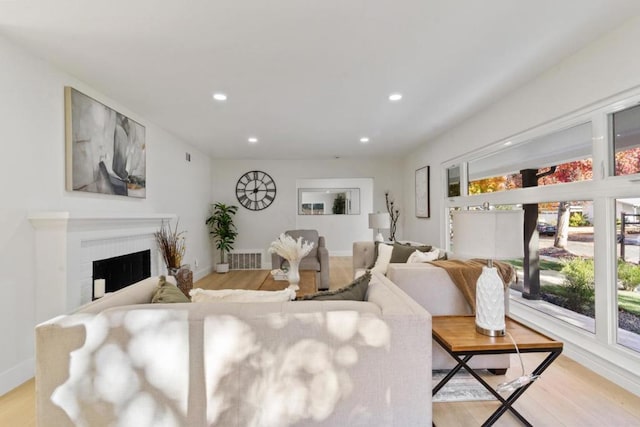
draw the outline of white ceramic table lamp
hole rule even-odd
[[[379,230],[384,229],[389,229],[391,224],[390,221],[390,215],[387,213],[370,213],[368,217],[369,221],[369,228],[377,230],[377,234],[374,241],[384,242],[384,238]]]
[[[505,292],[503,283],[491,261],[498,259],[509,259],[524,257],[523,229],[524,215],[523,210],[470,210],[453,212],[453,252],[457,255],[464,258],[479,258],[488,259],[488,266],[484,267],[476,285],[476,330],[484,335],[493,336],[505,336],[505,304],[504,300]]]

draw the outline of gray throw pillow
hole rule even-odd
[[[398,243],[394,243],[390,263],[406,263],[410,255],[417,250],[424,252],[429,252],[433,247],[429,245],[417,246],[406,245]]]
[[[160,276],[158,286],[152,298],[152,303],[178,303],[191,302],[189,298],[176,286],[166,281],[165,276]]]
[[[364,301],[371,277],[371,272],[367,271],[364,275],[356,279],[350,284],[337,290],[331,291],[324,291],[309,295],[297,298],[296,300],[347,300]]]

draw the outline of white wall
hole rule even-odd
[[[187,250],[185,262],[193,263],[197,257],[203,267],[196,273],[201,276],[210,264],[211,254],[207,231],[204,222],[211,197],[210,158],[202,153],[78,80],[0,37],[0,147],[0,176],[2,200],[0,207],[0,269],[2,276],[0,306],[0,334],[3,338],[0,353],[0,395],[33,375],[34,337],[34,267],[35,262],[34,231],[27,218],[27,213],[36,211],[173,213],[179,216],[181,228],[187,230]],[[70,85],[130,117],[146,126],[147,156],[147,198],[142,200],[122,197],[66,192],[65,187],[64,85]],[[192,154],[190,164],[185,161],[185,150]]]
[[[305,160],[242,160],[216,159],[212,160],[213,190],[213,200],[225,203],[239,205],[235,195],[236,182],[243,173],[253,170],[260,170],[266,172],[276,181],[277,195],[272,205],[261,211],[250,211],[240,206],[235,222],[239,232],[234,249],[239,250],[257,249],[265,251],[277,235],[285,230],[297,228],[297,194],[296,181],[304,179],[319,178],[373,178],[373,211],[386,211],[384,203],[384,191],[389,190],[398,202],[402,200],[404,189],[402,185],[401,160],[397,159],[349,159]],[[352,241],[337,243],[327,240],[327,244],[332,255],[350,254]],[[373,240],[373,233],[366,225],[364,231],[365,240],[369,239]],[[402,238],[402,219],[406,212],[401,212],[397,237]],[[361,212],[366,215],[370,212]]]
[[[442,202],[444,195],[445,181],[442,165],[445,161],[490,144],[574,111],[640,84],[640,57],[635,54],[640,36],[640,18],[636,18],[568,58],[476,116],[451,129],[436,139],[429,141],[405,158],[404,188],[413,188],[414,170],[425,165],[431,165],[431,219],[420,219],[406,215],[404,225],[406,234],[417,240],[445,246],[441,240],[444,210]],[[405,191],[404,211],[413,208],[415,201],[412,191]]]

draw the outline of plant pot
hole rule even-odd
[[[216,264],[216,272],[219,273],[227,273],[229,270],[229,264],[227,263],[220,263]]]

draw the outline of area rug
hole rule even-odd
[[[481,385],[473,376],[462,368],[433,398],[433,402],[450,402],[473,401],[477,401],[496,400],[494,396]],[[434,370],[433,373],[432,387],[439,383],[449,371],[443,370]]]

